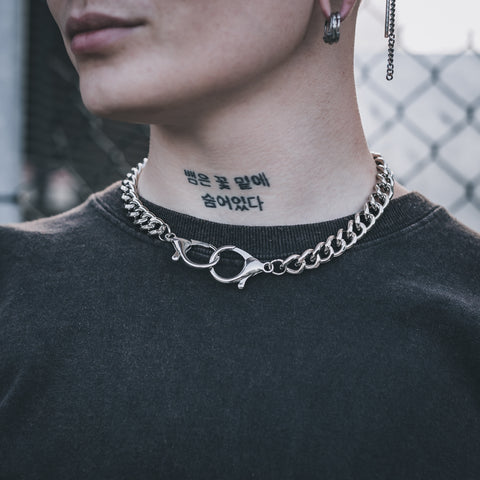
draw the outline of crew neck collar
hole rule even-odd
[[[341,228],[346,228],[349,220],[353,218],[353,214],[349,216],[323,222],[305,224],[280,226],[244,226],[219,223],[197,218],[189,215],[164,208],[140,197],[145,206],[168,224],[176,235],[183,238],[199,240],[216,246],[235,245],[262,260],[266,260],[278,257],[282,258],[315,246],[319,242],[325,240]],[[419,193],[414,191],[392,200],[374,226],[359,243],[364,245],[377,240],[414,225],[440,207],[434,204]],[[121,196],[120,182],[116,182],[106,189],[94,195],[94,199],[103,210],[117,219],[133,231],[152,241],[152,238],[138,230],[138,228],[126,214]]]

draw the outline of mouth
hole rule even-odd
[[[137,19],[127,19],[95,13],[90,13],[77,17],[70,17],[67,22],[66,27],[66,34],[69,40],[72,52],[77,55],[97,53],[104,49],[111,44],[127,35],[137,27],[142,26],[144,22]]]

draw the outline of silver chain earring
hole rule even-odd
[[[393,79],[394,69],[394,63],[395,41],[396,40],[395,33],[395,28],[396,0],[386,0],[385,30],[385,38],[388,38],[388,50],[387,71],[386,78],[389,82]]]
[[[324,30],[324,35],[323,39],[327,44],[331,44],[338,43],[340,37],[340,33],[341,17],[339,11],[331,15],[329,19],[326,20]]]

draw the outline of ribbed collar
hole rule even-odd
[[[262,260],[278,257],[283,258],[291,254],[301,252],[308,248],[312,248],[318,243],[325,240],[341,228],[345,228],[352,216],[348,216],[324,222],[307,224],[282,226],[239,226],[208,221],[161,207],[142,198],[141,200],[149,210],[169,224],[173,232],[179,237],[198,240],[217,246],[228,245],[236,245]],[[441,209],[418,192],[411,192],[403,196],[392,200],[382,216],[362,240],[362,244],[377,240],[411,226],[420,221],[436,210]],[[94,199],[109,213],[133,230],[140,232],[127,215],[121,197],[120,182],[116,182],[105,190],[94,195]]]

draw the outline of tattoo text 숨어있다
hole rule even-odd
[[[255,187],[270,187],[270,183],[264,172],[252,175],[244,175],[227,178],[226,176],[216,175],[211,176],[186,169],[184,173],[189,184],[201,187],[212,188],[216,188],[221,191],[233,189],[243,191],[251,190]],[[206,208],[225,208],[234,211],[246,212],[247,211],[264,211],[263,206],[265,202],[257,195],[250,196],[238,195],[218,195],[207,193],[200,196]]]
[[[224,207],[234,211],[247,211],[254,210],[263,211],[263,207],[264,203],[259,196],[238,196],[218,195],[215,197],[209,194],[206,194],[201,197],[204,203],[205,207],[210,208]]]

